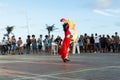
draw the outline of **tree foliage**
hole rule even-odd
[[[14,27],[15,26],[8,26],[7,25],[6,30],[9,38],[9,34],[13,31]]]
[[[50,36],[50,32],[51,32],[57,29],[56,27],[55,29],[55,24],[54,24],[50,26],[49,27],[46,23],[46,28],[48,32],[48,36]]]

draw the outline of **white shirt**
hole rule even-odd
[[[99,39],[101,39],[97,36],[94,37],[95,43],[99,43],[100,42]]]
[[[7,40],[3,39],[2,41],[2,45],[7,45]]]

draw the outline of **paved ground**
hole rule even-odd
[[[63,63],[58,55],[53,56],[49,55],[50,56],[42,55],[8,55],[0,56],[0,80],[120,80],[120,54],[116,54],[106,53],[105,54],[99,53],[91,53],[93,54],[87,53],[81,53],[83,54],[70,55],[71,62],[67,63]]]

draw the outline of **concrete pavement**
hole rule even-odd
[[[57,55],[36,55],[0,55],[0,80],[120,80],[120,54],[114,53],[115,54],[109,53],[84,53],[80,54],[70,55],[70,59],[71,61],[67,63],[63,63],[59,56]]]

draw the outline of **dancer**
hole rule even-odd
[[[63,18],[59,21],[66,23],[68,23],[70,31],[71,30],[73,30],[74,33],[73,34],[72,41],[75,42],[77,38],[77,33],[78,35],[76,28],[76,26],[73,21]]]
[[[65,36],[61,47],[58,51],[59,55],[60,54],[63,61],[63,62],[67,63],[65,62],[71,61],[68,59],[69,49],[70,51],[69,46],[70,48],[71,34],[70,29],[73,30],[74,30],[74,34],[72,38],[73,38],[73,41],[75,41],[76,36],[77,38],[76,31],[75,24],[71,21],[64,18],[60,19],[61,22],[64,22],[63,27],[64,32]]]
[[[65,36],[61,47],[58,51],[59,55],[61,55],[61,57],[63,61],[64,62],[65,62],[69,61],[68,57],[69,51],[70,42],[71,38],[70,39],[71,33],[72,32],[70,32],[68,23],[64,23],[63,26],[63,28]]]

